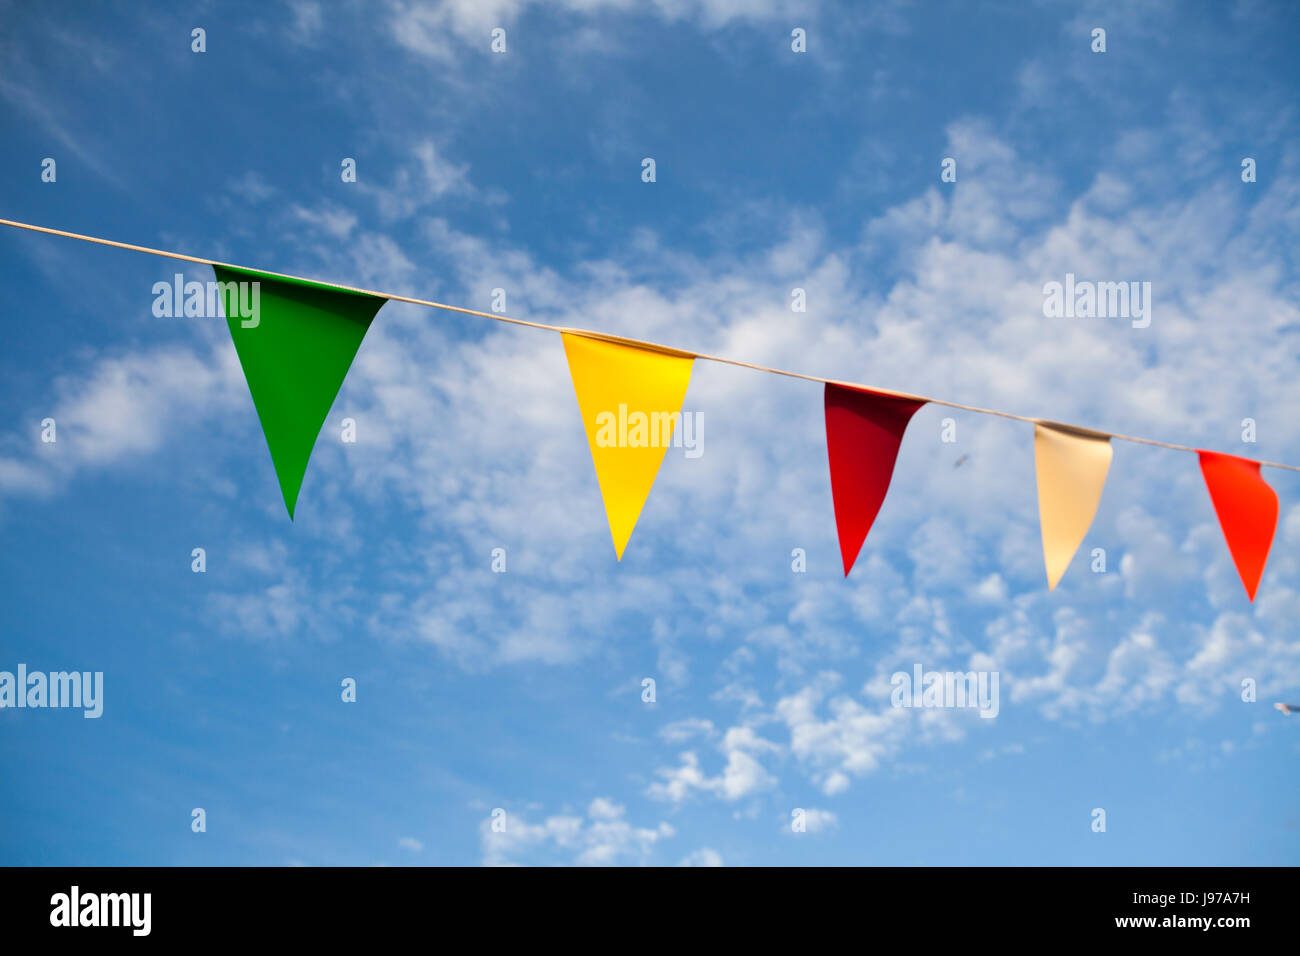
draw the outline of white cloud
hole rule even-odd
[[[811,834],[826,832],[839,828],[839,818],[834,812],[815,808],[803,808],[804,832]],[[788,835],[797,835],[788,821],[782,824],[782,832]]]
[[[833,682],[824,679],[776,702],[775,711],[789,728],[791,753],[810,770],[813,780],[821,785],[824,793],[831,795],[845,790],[849,779],[876,771],[884,759],[895,754],[901,748],[906,734],[909,711],[889,707],[887,699],[879,710],[873,712],[847,695],[838,695],[827,701],[832,716],[824,720],[817,717],[817,710]]]
[[[53,399],[29,412],[30,427],[25,435],[12,436],[0,449],[8,447],[13,457],[0,457],[0,494],[52,493],[62,487],[72,476],[85,469],[101,469],[137,461],[160,450],[166,440],[176,429],[244,405],[248,395],[232,347],[220,348],[204,357],[180,347],[166,346],[97,360],[81,377],[65,376],[55,383]],[[54,419],[56,440],[51,444],[41,441],[42,422],[46,417]]]
[[[757,735],[750,726],[735,726],[727,731],[717,747],[727,759],[720,772],[711,778],[701,770],[698,755],[693,751],[682,752],[678,767],[660,767],[655,774],[664,780],[651,783],[646,792],[653,799],[681,803],[695,791],[715,794],[725,801],[734,802],[773,787],[777,781],[764,767],[756,755],[781,753],[780,746]]]
[[[469,51],[487,52],[492,29],[509,28],[529,6],[541,5],[535,0],[447,0],[433,5],[395,0],[390,5],[390,31],[395,42],[415,53],[441,60]],[[549,4],[551,16],[561,12],[588,15],[607,11],[650,12],[668,21],[690,20],[707,29],[717,29],[737,20],[768,21],[798,15],[802,18],[810,16],[820,4],[787,0],[653,0],[648,4],[639,4],[634,0],[557,0]],[[896,3],[881,6],[893,8]],[[592,40],[583,41],[590,47]]]
[[[684,867],[720,867],[724,865],[722,856],[717,851],[707,847],[702,847],[682,859],[677,865]]]
[[[417,143],[411,151],[415,163],[399,166],[391,183],[386,185],[372,185],[370,181],[359,174],[354,188],[374,201],[382,217],[389,221],[406,219],[423,209],[449,196],[473,196],[476,192],[468,177],[469,166],[449,161],[431,140],[426,139]]]
[[[520,814],[507,814],[505,831],[494,832],[491,818],[483,820],[480,830],[485,865],[510,865],[514,863],[556,862],[585,865],[647,864],[658,843],[675,835],[675,829],[665,821],[652,828],[632,826],[626,819],[624,807],[607,798],[595,798],[589,806],[586,817],[567,815],[552,816],[537,824],[529,824]]]
[[[710,737],[714,735],[715,729],[711,721],[698,718],[689,718],[666,725],[660,729],[659,735],[662,739],[671,744],[678,744],[697,736]]]

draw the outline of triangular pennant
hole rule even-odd
[[[1035,423],[1034,442],[1039,508],[1046,571],[1050,591],[1058,584],[1087,532],[1096,513],[1112,459],[1112,449],[1108,435],[1043,423]]]
[[[849,574],[886,495],[903,435],[912,416],[925,402],[844,386],[826,383],[824,398],[828,454],[834,510],[845,576]]]
[[[1200,466],[1219,522],[1240,577],[1251,602],[1253,602],[1264,568],[1275,532],[1279,510],[1277,495],[1260,475],[1260,462],[1215,452],[1198,450]]]
[[[217,282],[236,285],[218,287],[235,347],[267,442],[291,521],[305,471],[317,436],[375,314],[387,300],[378,296],[341,290],[302,280],[281,278],[254,271],[214,265]]]
[[[686,354],[642,348],[607,339],[561,332],[583,425],[588,441],[617,557],[620,561],[655,479],[680,414],[692,370],[693,358]]]

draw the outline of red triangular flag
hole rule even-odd
[[[1224,454],[1200,450],[1198,454],[1203,475],[1217,516],[1241,580],[1252,603],[1261,578],[1275,532],[1279,510],[1277,495],[1260,476],[1260,462]]]
[[[849,574],[888,490],[901,440],[911,417],[925,402],[827,383],[825,389],[825,409],[827,442],[833,502],[845,576]]]

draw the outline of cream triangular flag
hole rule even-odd
[[[680,423],[680,412],[689,382],[694,358],[687,353],[642,348],[615,339],[564,332],[562,338],[583,423],[589,444],[617,557],[620,561],[653,484],[675,427]]]
[[[1046,571],[1050,589],[1055,589],[1092,523],[1100,500],[1112,458],[1112,448],[1107,434],[1038,421],[1035,425],[1035,453],[1039,507]]]

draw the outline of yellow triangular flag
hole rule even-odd
[[[618,561],[622,556],[652,486],[681,412],[694,360],[688,353],[655,350],[624,344],[616,340],[561,332],[580,412],[588,440]]]
[[[1049,590],[1055,588],[1086,534],[1096,513],[1112,458],[1112,449],[1107,434],[1049,423],[1035,423],[1035,456],[1042,537]]]

